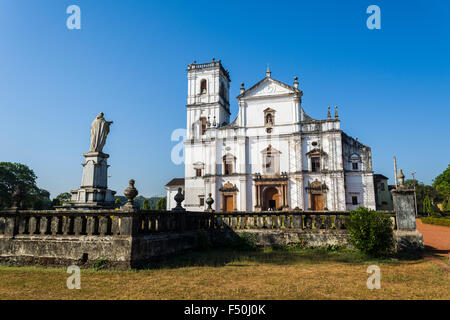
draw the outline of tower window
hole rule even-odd
[[[225,96],[225,92],[224,85],[222,82],[220,82],[220,86],[219,93],[223,100],[226,100]]]
[[[196,175],[197,177],[201,177],[202,175],[202,169],[196,169]]]
[[[315,156],[311,157],[311,171],[314,172],[319,172],[320,170],[320,157],[318,156]]]
[[[381,191],[385,191],[385,184],[383,183],[381,183],[381,188],[380,186]]]
[[[358,170],[358,163],[357,162],[353,162],[352,165],[352,169],[354,170]]]
[[[204,197],[200,197],[199,200],[199,204],[200,206],[204,206]]]
[[[208,80],[205,79],[201,80],[200,89],[200,94],[206,94],[207,92],[207,81]]]
[[[358,197],[356,196],[352,196],[352,205],[357,205],[358,203]]]

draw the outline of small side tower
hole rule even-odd
[[[229,123],[230,112],[229,95],[230,81],[229,72],[223,68],[220,60],[216,61],[213,58],[211,62],[197,64],[196,61],[188,65],[187,71],[188,77],[187,118],[187,139],[199,138],[205,134],[207,127],[219,127]]]

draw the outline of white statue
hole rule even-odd
[[[108,135],[110,129],[110,125],[114,122],[109,122],[105,120],[103,116],[105,114],[100,113],[93,122],[91,126],[91,143],[89,152],[101,152],[105,144],[107,135]]]

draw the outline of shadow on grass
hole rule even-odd
[[[426,255],[432,258],[433,258],[441,260],[447,264],[450,265],[450,250],[445,249],[443,250],[437,249],[431,246],[427,245],[425,245],[425,251]]]
[[[195,267],[203,266],[214,267],[221,267],[225,266],[236,267],[245,267],[245,266],[266,264],[271,265],[280,265],[317,264],[334,262],[337,263],[360,264],[398,264],[406,260],[413,264],[418,263],[422,260],[422,256],[400,256],[381,258],[375,258],[367,255],[355,249],[331,246],[320,248],[302,248],[297,246],[285,247],[277,247],[266,248],[249,248],[241,249],[224,247],[212,249],[192,251],[179,256],[166,258],[165,260],[148,265],[139,269],[153,269],[172,268]]]

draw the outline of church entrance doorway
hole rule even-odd
[[[218,190],[221,191],[221,211],[225,212],[229,212],[237,210],[237,194],[238,190],[236,186],[229,182],[227,182]]]
[[[328,188],[327,187],[325,183],[321,182],[316,179],[316,180],[311,183],[308,183],[308,187],[307,188],[309,195],[309,205],[308,210],[320,211],[327,210],[326,201],[326,192]]]
[[[267,210],[276,211],[280,209],[280,195],[279,190],[275,187],[269,187],[264,191],[263,198],[263,211],[269,211]]]
[[[227,212],[234,211],[234,200],[232,195],[227,195],[229,196],[224,196],[224,211]]]
[[[255,174],[254,182],[255,188],[255,211],[267,211],[271,210],[275,211],[286,210],[289,208],[288,203],[288,193],[287,189],[288,185],[288,178],[286,172],[281,175],[265,175]]]
[[[312,210],[316,211],[320,211],[324,210],[325,207],[324,202],[324,198],[323,194],[311,194]]]

